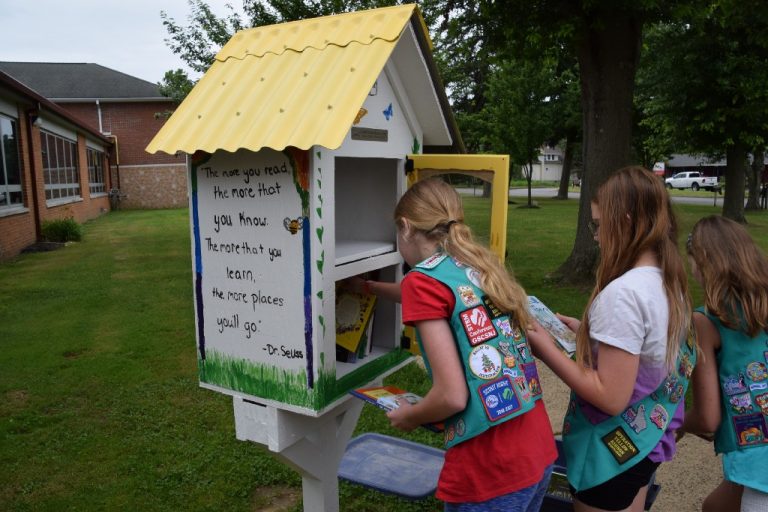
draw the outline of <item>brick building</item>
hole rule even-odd
[[[65,110],[6,74],[0,71],[0,186],[0,261],[11,259],[40,240],[41,225],[44,221],[72,217],[78,222],[83,222],[109,210],[110,205],[108,193],[113,184],[108,172],[112,141]]]
[[[143,151],[165,121],[165,117],[157,114],[173,110],[175,106],[168,98],[161,95],[157,85],[96,64],[78,63],[0,62],[0,69],[28,87],[69,112],[79,120],[110,139],[114,144],[113,156],[110,165],[113,188],[120,190],[120,208],[173,208],[187,206],[186,167],[185,155],[150,154]]]

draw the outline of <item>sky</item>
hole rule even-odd
[[[182,26],[188,25],[188,17],[191,11],[186,0],[0,0],[0,61],[94,63],[155,83],[160,82],[166,71],[181,68],[193,78],[199,78],[164,42],[168,35],[160,16],[161,9]],[[241,0],[205,0],[214,13],[220,17],[229,13],[224,4],[230,3],[240,12]]]

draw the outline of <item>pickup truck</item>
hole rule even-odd
[[[685,189],[690,188],[695,191],[697,191],[702,188],[710,191],[718,187],[718,181],[717,177],[705,177],[699,172],[680,172],[665,180],[665,184],[668,189]]]

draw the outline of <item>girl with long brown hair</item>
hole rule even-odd
[[[677,224],[667,193],[658,177],[642,167],[627,167],[614,172],[599,188],[591,205],[592,219],[590,226],[601,251],[595,286],[581,320],[560,316],[566,325],[577,333],[577,349],[575,361],[565,355],[541,326],[534,322],[528,336],[535,354],[573,390],[563,429],[563,444],[576,511],[609,510],[642,511],[649,483],[658,465],[672,458],[675,451],[674,431],[682,422],[682,397],[695,357],[694,345],[684,342],[688,331],[690,312],[685,268],[677,247]]]
[[[688,239],[687,248],[693,276],[704,288],[705,305],[694,313],[693,320],[703,357],[692,375],[693,405],[686,413],[683,430],[699,434],[714,434],[715,452],[722,455],[724,481],[705,498],[702,508],[704,512],[756,512],[768,510],[768,473],[765,462],[768,457],[768,368],[768,333],[768,260],[743,226],[724,217],[710,216],[697,221]]]

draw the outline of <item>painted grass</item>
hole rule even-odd
[[[234,511],[265,510],[277,494],[301,495],[300,477],[257,444],[235,441],[231,398],[199,388],[194,333],[188,215],[187,210],[117,211],[84,225],[84,240],[55,252],[26,255],[0,266],[0,462],[0,509],[19,511],[103,510],[186,511]],[[538,199],[541,209],[509,208],[508,263],[529,293],[537,295],[555,310],[579,316],[589,290],[556,287],[546,278],[570,253],[578,202]],[[341,482],[341,509],[347,511],[438,511],[442,506],[433,499],[411,503]],[[392,429],[379,409],[365,406],[356,433],[375,431],[440,446],[441,437],[422,429],[404,435]],[[386,380],[423,394],[429,386],[422,370],[412,363]],[[467,219],[481,237],[487,236],[488,202],[479,198],[466,198]],[[768,248],[768,216],[760,212],[747,214],[750,231],[763,248]],[[685,235],[697,218],[720,211],[710,206],[680,206],[681,232]],[[693,287],[694,302],[701,303],[700,289]],[[299,502],[283,510],[301,510]]]

